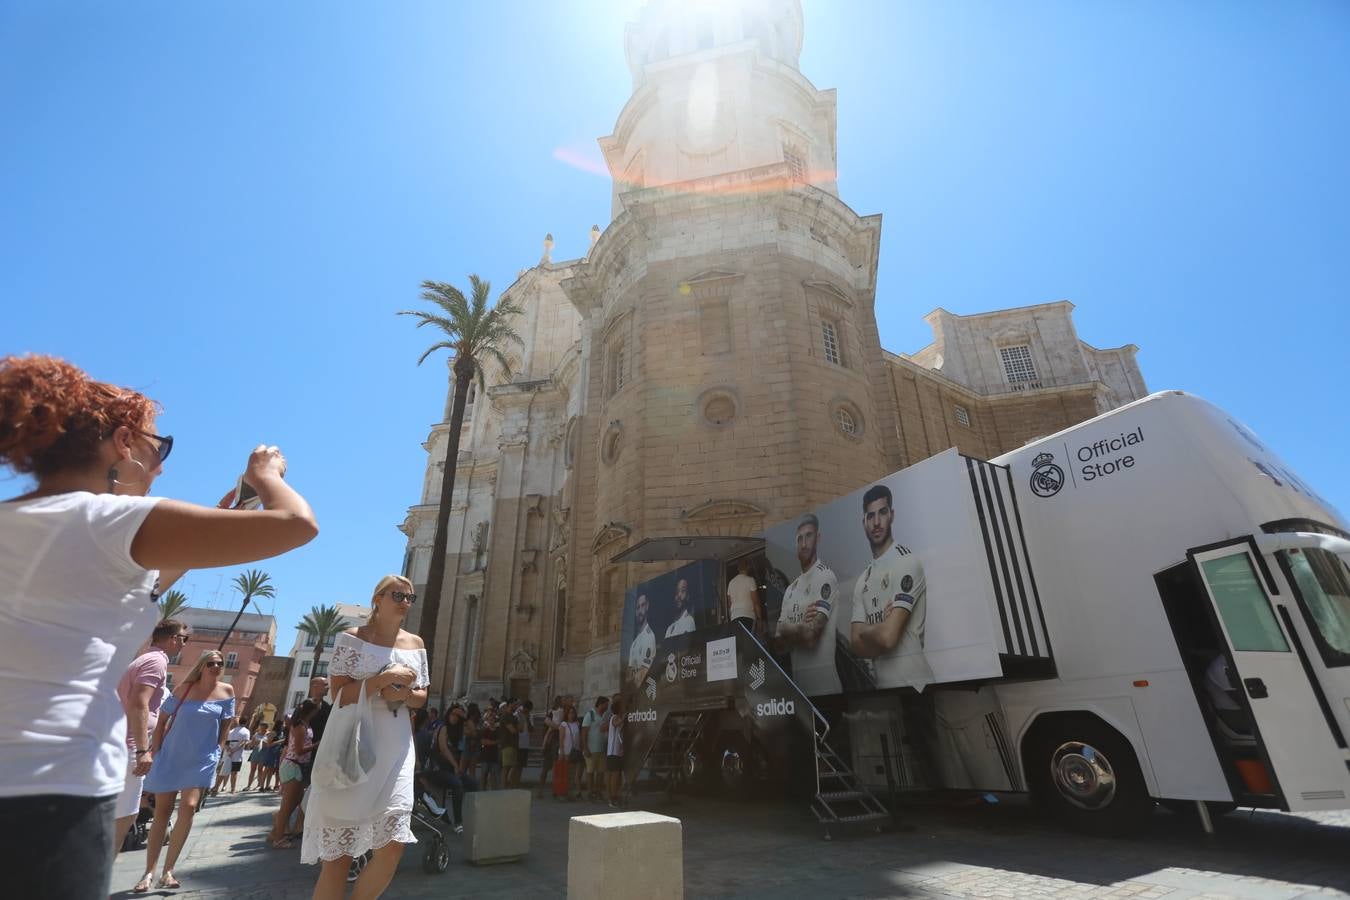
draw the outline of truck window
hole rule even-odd
[[[1218,609],[1235,651],[1260,651],[1288,652],[1289,648],[1277,623],[1268,599],[1246,554],[1239,553],[1234,555],[1205,561],[1201,563],[1208,584],[1215,598]]]
[[[1326,550],[1315,548],[1280,551],[1279,556],[1291,575],[1298,601],[1326,666],[1331,667],[1350,665],[1350,571],[1342,558]]]

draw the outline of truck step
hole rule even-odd
[[[875,823],[891,819],[891,814],[884,812],[874,812],[855,815],[831,817],[825,817],[817,813],[818,820],[825,824],[854,824]]]
[[[817,798],[828,803],[856,800],[861,800],[869,797],[870,795],[863,791],[857,791],[848,790],[842,791],[821,792],[817,796]]]

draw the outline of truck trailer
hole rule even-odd
[[[1158,801],[1207,814],[1240,805],[1297,811],[1345,808],[1350,780],[1350,531],[1345,520],[1241,422],[1201,399],[1176,391],[1158,393],[986,462],[949,450],[746,538],[652,539],[629,549],[619,560],[700,560],[629,589],[623,639],[632,767],[644,766],[668,781],[710,770],[735,783],[751,771],[815,769],[812,806],[823,825],[886,820],[880,796],[934,788],[1026,793],[1074,828],[1110,833],[1139,826]],[[744,559],[766,602],[767,615],[752,625],[728,622],[725,587]],[[695,626],[651,628],[690,615],[689,584],[701,586]],[[637,597],[652,647],[638,640]],[[671,607],[672,588],[683,579],[686,599]]]

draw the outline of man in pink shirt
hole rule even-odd
[[[163,697],[169,659],[180,654],[189,637],[188,626],[174,619],[165,619],[154,628],[150,648],[133,660],[119,681],[117,692],[127,718],[128,769],[124,789],[117,803],[113,853],[119,850],[139,811],[144,777],[150,769],[153,755],[150,749],[150,738],[156,726],[158,714]]]

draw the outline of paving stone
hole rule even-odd
[[[715,799],[687,797],[639,807],[677,817],[683,822],[685,897],[811,898],[898,897],[914,900],[1041,898],[1058,900],[1325,900],[1350,897],[1350,868],[1344,861],[1350,843],[1350,814],[1289,815],[1266,812],[1229,815],[1217,821],[1218,834],[1208,838],[1186,819],[1159,811],[1144,837],[1111,840],[1071,834],[1039,819],[1015,799],[975,812],[931,805],[906,810],[903,817],[913,830],[824,841],[804,807],[783,803],[737,803]],[[303,900],[310,896],[318,869],[298,864],[298,850],[272,851],[263,840],[277,796],[250,794],[212,798],[199,814],[176,873],[185,886],[172,896],[194,900]],[[569,817],[603,812],[602,806],[585,803],[534,804],[530,854],[518,863],[482,868],[466,865],[459,838],[450,833],[451,868],[441,876],[426,875],[421,868],[423,845],[409,846],[386,898],[544,898],[565,896]],[[144,850],[120,856],[115,867],[113,897],[127,897],[143,866]]]

